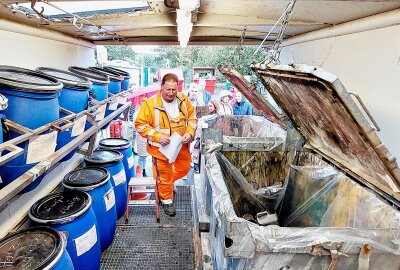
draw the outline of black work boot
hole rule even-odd
[[[171,204],[163,204],[163,208],[166,215],[167,213],[167,215],[172,217],[176,215],[176,211],[173,203],[169,203]]]

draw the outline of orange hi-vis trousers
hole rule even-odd
[[[183,178],[190,170],[191,155],[189,149],[189,144],[184,144],[181,149],[175,162],[171,163],[167,160],[160,159],[153,157],[152,159],[153,167],[153,176],[157,182],[159,195],[162,202],[168,204],[173,202],[173,198],[174,182],[179,179]]]

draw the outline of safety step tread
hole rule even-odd
[[[132,177],[130,180],[128,185],[131,186],[155,186],[156,184],[156,182],[154,178],[150,177],[142,177],[140,178]]]
[[[155,193],[155,189],[135,189],[130,192],[131,194],[146,193]]]
[[[154,200],[132,200],[134,201],[130,201],[126,204],[129,206],[154,206],[156,205],[156,201]]]

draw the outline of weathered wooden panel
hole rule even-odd
[[[261,114],[269,119],[285,128],[286,126],[278,114],[274,109],[262,95],[256,90],[255,86],[249,83],[235,68],[227,66],[219,66],[218,68],[220,72],[224,75],[227,80],[231,82],[236,89],[243,94],[246,98]]]
[[[389,181],[391,181],[389,172],[382,161],[368,141],[368,139],[330,83],[317,78],[299,73],[293,74],[266,69],[266,70],[259,69],[254,67],[253,69],[261,79],[266,88],[291,120],[298,131],[303,135],[307,142],[317,150],[323,153],[336,161],[342,166],[358,175],[366,175],[371,179],[378,180],[383,186],[389,186],[384,178],[389,176]]]

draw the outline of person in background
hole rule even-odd
[[[204,106],[205,105],[201,95],[199,93],[199,88],[200,88],[199,84],[195,83],[191,83],[189,86],[188,92],[188,96],[191,103],[192,103],[193,107],[202,106]]]
[[[211,99],[211,95],[206,89],[206,80],[204,79],[200,79],[199,82],[199,89],[198,94],[202,100],[204,105],[207,105],[208,103]]]
[[[137,130],[136,131],[136,146],[138,158],[138,165],[139,163],[141,170],[142,168],[142,175],[143,177],[147,177],[146,168],[146,160],[149,155],[146,149],[147,145],[147,140],[139,134]],[[141,107],[146,98],[145,96],[141,96],[140,98],[139,96],[139,102],[137,106],[136,107],[135,112],[133,116],[133,122],[137,121],[136,120]]]
[[[203,124],[204,122],[203,118],[207,117],[206,116],[199,119],[199,122],[195,133],[194,140],[191,144],[191,152],[193,167],[194,173],[199,173],[199,168],[200,168],[199,164],[200,160],[200,143],[202,131]],[[218,114],[219,107],[218,106],[218,101],[216,100],[211,100],[208,104],[208,113],[209,115],[213,115]]]
[[[233,108],[233,114],[236,115],[252,115],[252,107],[250,103],[245,99],[239,91],[237,91],[235,95],[236,102],[234,103]]]
[[[225,90],[223,90],[220,92],[219,99],[219,114],[222,115],[233,115],[233,111],[232,107],[230,103],[233,98],[232,97],[229,91]]]
[[[214,100],[210,100],[210,102],[208,104],[208,114],[210,115],[215,114],[219,114],[219,106],[218,101],[213,99]]]
[[[174,74],[169,73],[163,76],[161,84],[161,90],[154,96],[144,101],[137,118],[135,122],[135,126],[141,136],[147,138],[147,151],[152,156],[153,170],[153,177],[157,180],[158,191],[163,207],[165,213],[169,216],[175,216],[176,212],[173,201],[174,197],[173,191],[175,181],[182,178],[190,171],[191,155],[189,149],[189,145],[194,135],[197,123],[194,108],[186,95],[182,93],[178,93],[178,77]],[[182,146],[175,161],[170,163],[166,156],[160,152],[159,147],[170,144],[170,136],[174,133],[179,134],[182,138]]]
[[[232,97],[235,97],[236,96],[236,92],[238,92],[238,91],[235,87],[231,87],[229,91]],[[231,103],[230,101],[231,105],[232,106],[234,105],[236,101],[235,98],[232,98]]]

